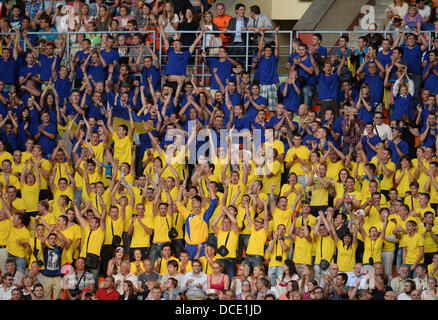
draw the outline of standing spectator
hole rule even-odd
[[[262,34],[264,34],[264,38],[266,45],[270,46],[274,45],[274,36],[272,32],[264,32],[267,31],[273,31],[274,29],[271,21],[267,15],[261,13],[260,7],[258,5],[254,5],[250,7],[250,16],[248,21],[247,30],[249,31],[253,31],[254,33],[251,45],[256,45],[260,39]]]
[[[312,48],[318,59],[323,59],[323,60],[327,58],[327,48],[322,46],[321,45],[322,39],[322,35],[318,33],[314,33],[312,37]]]
[[[405,42],[399,46],[403,49],[403,60],[406,61],[408,68],[407,72],[409,76],[408,81],[410,77],[414,84],[413,102],[415,106],[419,101],[419,97],[421,85],[421,62],[423,53],[428,47],[428,43],[421,33],[417,29],[414,34],[407,34]],[[403,32],[400,30],[393,45],[394,48],[398,46]],[[421,45],[416,41],[421,40]],[[411,116],[412,120],[415,117]]]
[[[230,23],[231,16],[225,14],[225,6],[223,3],[219,2],[217,3],[216,4],[216,15],[213,20],[213,23],[217,26],[218,30],[223,32],[224,33],[219,33],[219,36],[222,40],[222,45],[224,46],[228,46],[229,44],[230,36],[225,34],[225,33],[228,29],[229,21]]]
[[[417,6],[418,12],[420,15],[422,19],[421,26],[421,30],[430,31],[434,30],[434,25],[431,21],[431,8],[430,6],[425,4],[426,0],[417,0]]]
[[[230,19],[228,25],[225,35],[229,37],[230,41],[229,42],[232,47],[231,54],[235,59],[243,63],[245,62],[245,47],[247,39],[246,33],[241,32],[247,30],[249,19],[245,15],[245,10],[246,8],[244,4],[238,3],[235,7],[236,16]],[[231,30],[233,32],[227,32]]]
[[[414,220],[409,220],[406,224],[406,228],[407,234],[401,239],[400,247],[403,247],[403,264],[407,265],[409,269],[409,277],[412,279],[416,277],[416,268],[419,263],[423,263],[424,259],[424,238],[417,230],[417,224]]]
[[[96,299],[99,300],[119,300],[120,295],[119,291],[115,289],[114,284],[114,278],[111,276],[109,276],[104,279],[103,283],[103,287],[97,290],[96,295]]]
[[[198,19],[192,7],[190,7],[185,10],[184,15],[183,12],[179,12],[180,18],[180,22],[177,29],[179,31],[195,31],[199,29],[199,24]],[[181,42],[183,47],[183,51],[186,51],[192,44],[196,39],[196,33],[182,33],[179,38]],[[188,61],[189,67],[189,74],[193,73],[193,65],[195,65],[195,56],[191,56]]]
[[[260,95],[265,98],[268,102],[269,110],[274,111],[277,105],[278,99],[276,86],[279,82],[279,76],[278,78],[277,68],[279,56],[279,46],[278,35],[279,27],[277,27],[274,34],[275,40],[275,46],[274,53],[271,46],[267,45],[263,46],[262,42],[259,42],[257,55],[256,60],[256,68],[260,73]]]
[[[339,80],[342,84],[344,81],[352,81],[353,79],[351,72],[348,68],[348,60],[352,54],[352,49],[347,47],[349,40],[348,36],[344,35],[339,38],[337,46],[333,51],[330,59],[335,69],[338,69],[341,60],[343,56],[344,49],[346,53],[346,58],[342,66],[342,70]]]
[[[313,47],[309,52],[314,72],[318,80],[318,100],[320,101],[321,109],[320,111],[321,115],[325,115],[325,111],[330,107],[335,113],[335,118],[339,115],[338,95],[339,80],[342,70],[344,64],[346,59],[346,50],[344,49],[341,51],[342,55],[341,61],[337,69],[336,73],[332,72],[332,65],[330,60],[326,60],[323,69],[321,73],[320,70],[315,60],[315,52]]]
[[[305,43],[301,43],[298,47],[298,56],[293,58],[293,64],[291,64],[291,67],[298,71],[298,80],[302,89],[300,98],[300,102],[304,103],[308,108],[312,108],[312,102],[315,89],[316,82],[316,78],[314,74],[314,71],[311,59],[308,53],[308,48]]]

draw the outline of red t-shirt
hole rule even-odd
[[[118,300],[120,295],[120,294],[117,290],[113,289],[109,294],[107,291],[107,289],[103,288],[99,288],[101,289],[98,289],[95,295],[98,300]]]

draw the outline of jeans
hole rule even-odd
[[[156,260],[161,257],[161,251],[163,246],[169,243],[161,243],[159,244],[153,244],[151,248],[150,254],[150,258],[152,262],[153,267],[154,265]]]
[[[5,270],[5,265],[8,258],[8,254],[6,248],[1,248],[0,251],[0,270],[3,275],[6,271]]]
[[[421,75],[412,73],[409,73],[409,75],[414,83],[414,88],[413,105],[415,106],[420,100],[420,90],[422,82]]]
[[[396,263],[396,271],[398,274],[398,271],[400,267],[403,263],[403,248],[398,248],[397,252]]]
[[[382,251],[381,256],[382,261],[386,276],[387,275],[389,279],[389,281],[392,277],[392,267],[394,259],[395,253],[392,251]]]
[[[26,274],[26,264],[27,266],[26,258],[24,257],[19,257],[13,256],[9,254],[8,255],[8,259],[15,260],[16,264],[16,267],[17,271],[21,272],[22,274]]]
[[[269,267],[268,270],[268,276],[271,282],[271,286],[275,286],[276,282],[276,281],[279,277],[281,279],[283,276],[284,271],[282,266],[276,266],[272,267]]]
[[[86,272],[87,271],[91,273],[92,273],[95,279],[95,290],[96,292],[99,288],[99,275],[100,265],[100,261],[96,269],[86,268]]]
[[[224,270],[223,272],[229,276],[230,280],[235,276],[236,272],[236,266],[235,261],[237,261],[233,258],[229,258],[225,259],[217,259],[220,261],[224,264]]]
[[[309,110],[311,110],[312,102],[315,89],[315,86],[313,85],[306,85],[302,88],[302,92],[301,94],[303,103],[307,105],[309,108]]]
[[[125,252],[129,252],[130,245],[132,237],[132,235],[129,235],[128,232],[123,232],[122,235],[123,243],[123,247]]]
[[[405,264],[408,266],[409,270],[408,278],[409,277],[411,279],[413,279],[417,277],[416,270],[411,271],[410,269],[412,265],[413,264]]]
[[[242,260],[243,251],[245,248],[245,252],[246,250],[248,245],[249,237],[250,239],[250,234],[240,234],[238,240],[238,248],[236,260],[236,263],[241,264]]]
[[[254,267],[263,263],[264,258],[263,256],[255,255],[247,255],[243,263],[249,266],[250,268],[250,273],[252,274]]]
[[[184,250],[185,243],[184,239],[180,238],[182,239],[178,239],[172,240],[172,246],[174,250],[175,256],[175,257],[179,258],[181,251]]]
[[[299,175],[297,178],[297,183],[301,184],[303,188],[303,190],[306,190],[307,182],[307,175]]]
[[[77,204],[79,208],[81,206],[82,190],[81,188],[80,188],[76,188],[76,189],[74,193],[74,199],[77,200]]]
[[[214,245],[217,249],[217,238],[215,234],[213,233],[209,233],[207,243],[210,244],[214,244]]]

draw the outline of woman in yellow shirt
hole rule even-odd
[[[398,169],[395,174],[394,179],[398,193],[401,198],[405,198],[407,192],[410,192],[410,183],[415,181],[414,174],[415,176],[415,170],[412,165],[411,160],[407,156],[403,156],[400,160],[400,164]]]
[[[359,230],[364,241],[364,246],[363,263],[372,265],[376,262],[381,262],[381,254],[383,246],[383,242],[385,238],[386,230],[388,222],[388,211],[384,209],[381,213],[383,224],[381,232],[379,238],[379,233],[377,228],[373,225],[369,230],[369,235],[367,235],[364,229],[364,221],[362,218],[359,223]]]
[[[38,208],[40,188],[41,181],[40,178],[40,174],[38,166],[34,162],[33,158],[29,158],[26,162],[21,173],[20,180],[21,189],[22,193],[22,198],[24,202],[27,214],[31,216],[32,223],[34,222],[34,218],[39,212]],[[35,168],[36,174],[30,173],[32,167]]]
[[[292,259],[296,266],[298,274],[301,275],[305,265],[311,265],[312,253],[313,239],[311,235],[311,229],[307,222],[303,225],[301,227],[295,228],[295,223],[296,217],[295,217],[288,231],[289,236],[295,245]]]
[[[338,174],[338,178],[335,182],[335,188],[336,196],[340,197],[339,196],[344,194],[345,188],[346,180],[350,175],[347,169],[341,169]]]
[[[329,220],[328,220],[331,231],[331,235],[334,240],[336,244],[337,250],[337,261],[339,272],[354,272],[354,267],[356,263],[356,251],[358,243],[357,240],[357,227],[352,228],[352,220],[350,220],[349,226],[349,232],[347,232],[340,238],[337,233],[334,224]]]

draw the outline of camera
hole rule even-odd
[[[175,239],[178,235],[178,231],[174,228],[173,227],[169,230],[168,235],[170,239]]]
[[[372,265],[374,264],[374,260],[371,256],[369,259],[369,264]]]

